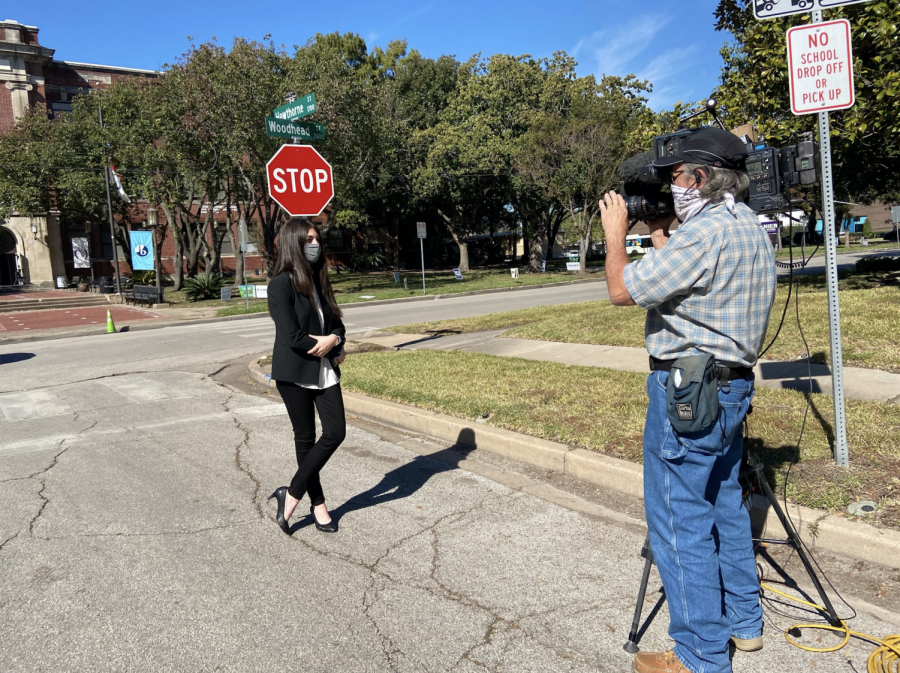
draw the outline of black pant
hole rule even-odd
[[[322,505],[325,501],[319,475],[321,470],[344,439],[346,432],[346,421],[341,389],[339,384],[321,390],[304,388],[299,386],[278,382],[277,388],[285,404],[293,427],[298,468],[288,489],[291,496],[299,500],[308,492],[313,506]],[[322,424],[323,433],[316,443],[315,438],[315,428],[314,405]]]

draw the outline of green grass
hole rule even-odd
[[[489,413],[487,424],[638,462],[642,462],[642,438],[646,407],[645,374],[453,351],[389,351],[351,356],[342,368],[342,384],[346,389],[405,404],[470,419]],[[854,499],[881,500],[881,522],[900,529],[900,409],[897,405],[847,400],[848,439],[851,447],[851,469],[834,467],[829,444],[832,398],[818,394],[810,396],[811,403],[798,464],[792,471],[788,489],[788,498],[802,505],[834,512],[841,511]],[[770,482],[778,492],[784,486],[784,471],[792,459],[806,406],[806,397],[800,392],[759,388],[750,420],[751,449],[767,467]]]
[[[509,270],[474,270],[464,274],[464,281],[456,280],[453,272],[425,272],[426,295],[444,294],[572,281],[592,276],[571,272],[523,273],[521,268],[519,279],[512,278]],[[422,296],[422,271],[408,270],[400,272],[401,284],[395,283],[392,273],[383,272],[363,274],[349,273],[332,273],[330,277],[338,303],[360,302],[407,297]],[[403,288],[403,277],[407,277],[407,289]],[[373,296],[367,300],[361,296]]]
[[[607,300],[594,301],[519,310],[460,319],[402,325],[391,329],[400,333],[423,334],[432,330],[453,330],[468,332],[509,328],[504,337],[571,343],[643,347],[645,311],[638,307],[615,307]],[[839,293],[844,361],[846,365],[900,372],[900,287],[883,283],[891,277],[886,274],[860,275],[852,274],[841,280]],[[806,350],[796,320],[796,303],[798,299],[801,324],[814,362],[827,362],[830,349],[825,281],[823,276],[800,276],[781,333],[765,358],[779,360],[794,360],[806,357]],[[779,285],[766,339],[766,346],[775,335],[787,299],[788,285],[783,281]]]
[[[426,272],[426,295],[451,294],[463,292],[564,282],[587,278],[595,278],[599,276],[572,272],[523,273],[514,280],[508,270],[476,270],[465,274],[462,281],[456,280],[453,272]],[[392,273],[380,272],[361,274],[344,272],[331,274],[330,278],[337,302],[341,304],[422,296],[422,275],[413,271],[400,272],[401,284],[395,283]],[[267,311],[266,300],[251,300],[250,311],[246,310],[242,301],[238,306],[233,298],[232,305],[220,310],[216,315],[224,316]],[[193,306],[211,305],[216,302],[195,302]],[[407,277],[407,289],[403,288],[403,276]]]
[[[849,248],[845,247],[842,241],[837,247],[838,254],[850,252],[877,252],[892,248],[897,249],[897,243],[890,241],[886,241],[880,240],[874,241],[870,239],[868,246],[862,246],[859,242],[851,243]],[[791,254],[790,249],[786,247],[776,253],[776,258],[780,260],[789,258]],[[793,257],[795,261],[801,259],[801,249],[798,245],[793,248]],[[811,245],[807,245],[804,251],[807,257],[812,254],[816,249],[816,244]],[[814,255],[817,257],[825,255],[825,248],[822,244]]]

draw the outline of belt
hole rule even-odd
[[[752,368],[743,366],[739,367],[729,367],[717,363],[716,366],[720,381],[729,381],[749,377],[753,372]],[[663,360],[650,356],[650,371],[664,371],[669,372],[672,368],[675,360]]]

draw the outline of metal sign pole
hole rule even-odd
[[[420,251],[422,267],[423,294],[426,294],[425,279],[424,253],[423,238],[420,238]]]
[[[826,278],[830,336],[834,415],[834,460],[838,466],[849,467],[849,452],[846,433],[846,421],[840,317],[838,289],[837,252],[836,234],[834,228],[835,215],[829,113],[826,111],[817,113],[821,163],[822,171],[823,224],[826,252]],[[812,13],[812,23],[822,23],[822,12],[818,10]]]

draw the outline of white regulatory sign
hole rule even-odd
[[[793,14],[805,13],[845,5],[856,4],[868,0],[752,0],[756,19],[771,19]]]
[[[417,222],[417,230],[418,238],[423,239],[427,237],[426,224],[425,222]]]
[[[850,25],[847,19],[797,26],[787,30],[787,50],[792,113],[798,115],[850,108],[854,105],[855,97],[852,64],[852,53]]]

